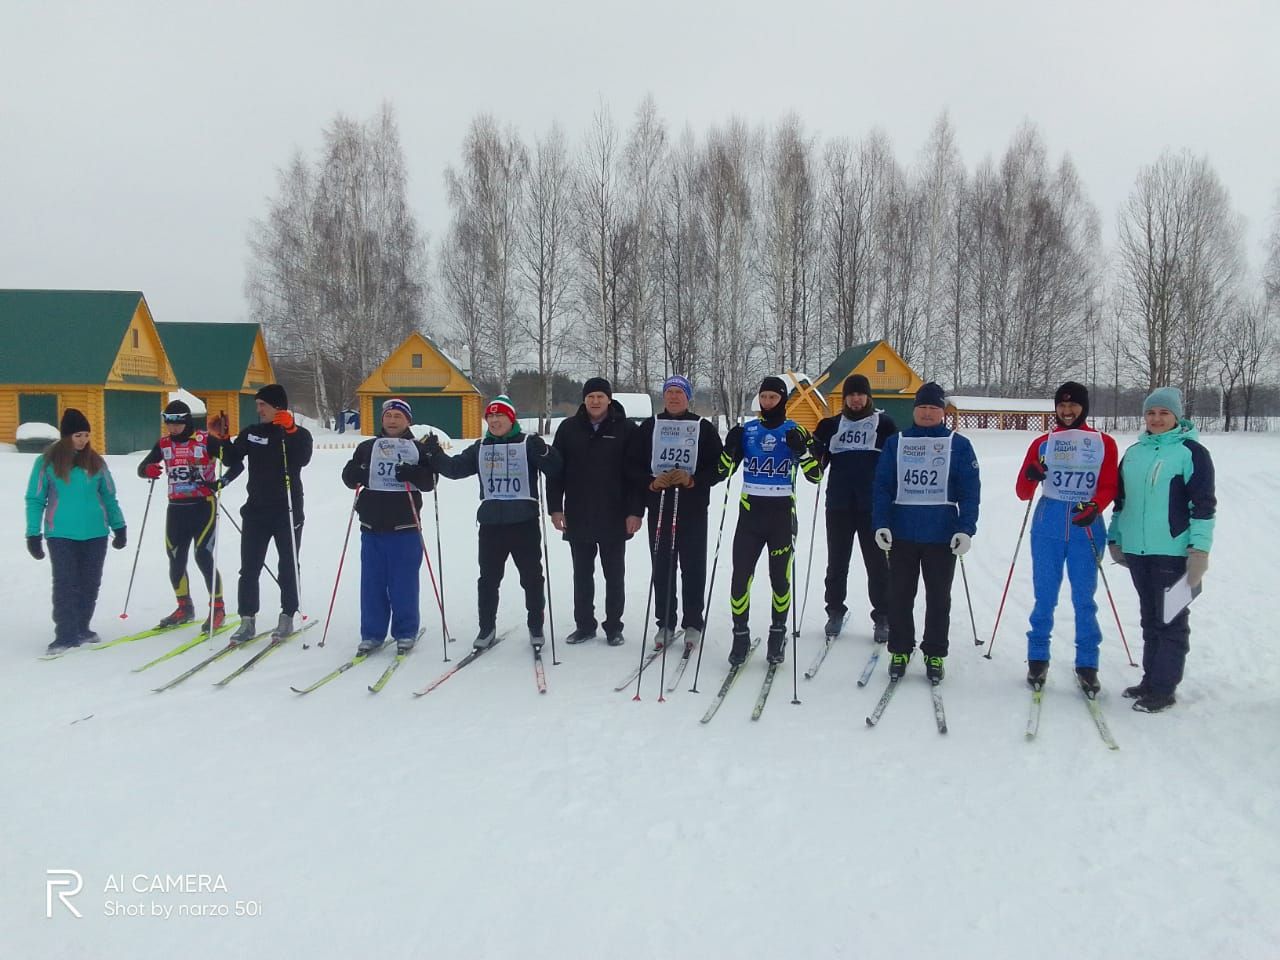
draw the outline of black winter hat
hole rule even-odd
[[[177,422],[177,418],[181,417],[181,422],[185,424],[189,429],[193,424],[193,419],[190,408],[184,401],[175,399],[169,402],[164,409],[163,413],[166,421],[171,422]]]
[[[922,385],[916,394],[913,406],[920,406],[925,405],[945,408],[945,390],[938,384],[932,381]]]
[[[255,399],[261,400],[277,410],[288,410],[288,398],[285,388],[276,382],[260,388],[255,395]]]
[[[861,374],[851,374],[844,382],[842,389],[842,395],[847,396],[853,393],[863,394],[869,396],[871,395],[871,390],[868,378]]]
[[[784,404],[788,398],[790,391],[783,379],[777,376],[769,375],[764,378],[761,383],[758,392],[763,392],[770,391],[780,394]]]
[[[602,392],[612,399],[613,395],[612,387],[609,381],[603,377],[590,377],[584,384],[582,391],[582,397],[584,401],[588,394],[595,392]]]
[[[91,432],[90,423],[82,412],[74,408],[65,409],[60,422],[60,436],[66,438],[78,432]]]
[[[1081,426],[1086,422],[1089,412],[1089,394],[1087,388],[1078,382],[1068,381],[1057,388],[1054,397],[1055,406],[1060,403],[1069,402],[1079,404],[1082,408],[1082,412],[1072,426]]]

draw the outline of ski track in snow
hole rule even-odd
[[[261,957],[343,958],[378,950],[392,957],[1027,957],[1275,958],[1280,937],[1280,819],[1273,737],[1280,724],[1280,654],[1272,637],[1274,549],[1280,514],[1266,480],[1280,471],[1280,437],[1206,436],[1218,470],[1219,518],[1206,591],[1193,608],[1192,650],[1177,707],[1162,716],[1137,715],[1119,692],[1134,681],[1101,588],[1103,708],[1121,750],[1105,749],[1072,682],[1072,612],[1065,582],[1039,736],[1026,743],[1025,628],[1031,605],[1029,537],[1024,541],[991,662],[973,644],[960,576],[956,579],[945,695],[950,733],[937,735],[919,656],[877,728],[863,724],[885,684],[885,656],[865,689],[854,684],[873,646],[855,550],[848,622],[815,680],[799,679],[800,706],[791,705],[793,649],[758,724],[748,719],[766,664],[755,656],[710,725],[697,723],[726,670],[731,517],[727,520],[697,695],[689,693],[695,668],[658,704],[659,662],[645,672],[640,703],[611,689],[637,660],[649,567],[642,537],[630,542],[626,646],[558,644],[559,667],[544,647],[549,694],[536,694],[517,577],[509,567],[498,618],[507,640],[421,700],[409,695],[445,670],[431,585],[423,571],[423,641],[379,695],[366,692],[390,658],[385,652],[304,698],[289,692],[348,658],[358,637],[358,532],[354,534],[326,647],[316,628],[225,687],[211,686],[249,654],[229,656],[167,693],[150,691],[208,654],[203,646],[139,675],[129,670],[177,644],[174,635],[37,662],[50,637],[48,564],[25,556],[14,505],[0,594],[6,612],[0,733],[0,923],[4,958]],[[1011,490],[1029,433],[973,432],[985,487],[978,535],[966,562],[980,638],[987,642],[1024,509]],[[131,475],[139,457],[110,457],[131,534],[129,550],[110,553],[94,627],[107,638],[146,627],[172,608],[162,548],[163,502],[153,502],[127,624],[119,619],[147,487]],[[304,611],[324,620],[352,497],[337,478],[348,453],[322,449],[304,473],[308,521],[302,554]],[[475,483],[445,481],[440,494],[452,659],[465,655],[475,631]],[[106,893],[108,875],[221,873],[226,893]],[[106,917],[107,903],[229,903],[259,900],[259,917]],[[573,629],[569,553],[549,525],[556,634]],[[81,871],[80,918],[45,914],[45,870]],[[821,641],[824,546],[820,529],[800,658],[801,673]],[[1105,565],[1135,660],[1142,650],[1136,603],[1126,570]],[[814,487],[801,484],[797,601],[801,600]],[[0,453],[0,481],[23,490],[31,457]],[[233,598],[239,539],[227,524],[218,562]],[[753,627],[764,630],[770,589],[762,565],[754,587]],[[263,619],[274,619],[275,586],[263,576]],[[713,547],[721,499],[717,490],[708,518]],[[244,498],[240,483],[225,498],[234,511]]]

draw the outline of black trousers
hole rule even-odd
[[[278,558],[277,575],[280,584],[281,612],[290,615],[296,613],[299,606],[298,588],[288,511],[281,509],[268,512],[252,511],[242,508],[241,565],[238,587],[238,612],[240,616],[255,616],[259,609],[259,580],[270,543],[274,541]],[[300,551],[303,524],[300,520],[295,526],[293,533]]]
[[[190,549],[194,544],[196,564],[203,577],[207,589],[214,590],[213,594],[217,599],[222,597],[222,581],[218,575],[215,591],[212,583],[215,577],[213,551],[216,540],[216,519],[213,498],[205,498],[200,500],[173,502],[169,504],[166,517],[165,545],[169,563],[169,575],[175,594],[179,597],[189,597],[191,592],[187,574],[187,562]]]
[[[623,628],[622,617],[625,604],[625,540],[614,539],[601,542],[573,540],[569,541],[573,565],[574,609],[575,627],[584,630],[594,630],[597,625],[595,613],[595,562],[598,551],[601,569],[605,582],[605,617],[603,624],[606,634],[620,633]]]
[[[867,586],[873,624],[887,620],[889,601],[889,567],[884,553],[875,543],[870,511],[826,510],[826,529],[828,549],[828,562],[825,583],[825,602],[828,615],[843,615],[848,612],[845,604],[853,544],[856,536],[861,552],[867,579]]]
[[[1143,672],[1142,685],[1156,695],[1173,695],[1183,678],[1185,660],[1189,650],[1189,607],[1182,610],[1168,625],[1164,621],[1163,603],[1165,590],[1179,580],[1186,572],[1186,557],[1153,555],[1143,556],[1126,554],[1129,571],[1139,598],[1143,645],[1142,660]]]
[[[542,627],[545,603],[539,523],[536,518],[510,524],[480,524],[478,538],[479,561],[478,596],[478,616],[481,633],[495,628],[500,586],[508,557],[514,561],[525,596],[528,627]]]
[[[889,556],[890,588],[888,649],[892,653],[911,653],[915,646],[914,606],[919,580],[923,575],[926,604],[925,626],[920,647],[925,656],[946,656],[949,648],[949,619],[951,603],[951,591],[956,562],[948,544],[918,543],[895,538]]]
[[[761,549],[768,547],[768,569],[772,592],[772,625],[785,625],[792,600],[792,580],[793,542],[796,522],[791,497],[768,500],[755,499],[749,511],[745,506],[740,507],[732,549],[731,604],[732,618],[735,625],[746,625],[749,619],[750,590]]]
[[[669,488],[664,499],[660,518],[654,510],[648,511],[648,544],[651,552],[655,614],[658,628],[675,630],[679,608],[684,609],[680,626],[704,630],[704,593],[706,581],[707,513],[704,507],[687,507],[688,501],[677,505],[673,488]],[[672,585],[674,572],[678,568],[680,581],[679,606]],[[673,510],[676,524],[674,568],[672,558],[671,525]],[[663,527],[654,551],[654,537],[660,521]]]
[[[90,622],[95,611],[107,549],[107,538],[103,537],[80,541],[57,537],[51,537],[46,540],[52,569],[52,614],[55,627],[55,643],[72,643],[81,639],[90,631]]]

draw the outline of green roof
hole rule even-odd
[[[191,392],[239,391],[243,385],[252,356],[259,325],[255,323],[203,323],[168,322],[157,324],[157,329],[179,386]]]
[[[0,384],[105,384],[143,294],[137,291],[0,290]]]
[[[823,384],[822,388],[828,394],[840,389],[845,379],[850,376],[860,363],[883,341],[878,340],[852,346],[843,351],[823,372],[828,378]]]

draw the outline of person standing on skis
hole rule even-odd
[[[255,401],[260,422],[244,428],[223,450],[227,468],[222,484],[231,484],[248,467],[247,498],[242,510],[241,561],[238,589],[238,613],[242,622],[229,639],[233,643],[247,642],[256,635],[256,617],[259,607],[259,580],[270,542],[276,543],[281,611],[273,639],[294,633],[293,618],[299,607],[295,546],[300,548],[304,518],[304,499],[301,471],[311,460],[313,444],[311,432],[298,425],[288,407],[287,393],[281,384],[270,384],[257,391]]]
[[[1050,642],[1064,565],[1070,582],[1075,624],[1075,667],[1078,683],[1089,696],[1099,692],[1098,671],[1101,636],[1095,599],[1098,559],[1107,538],[1102,515],[1115,497],[1118,482],[1117,449],[1114,440],[1088,424],[1089,393],[1082,384],[1068,381],[1055,391],[1055,428],[1031,442],[1015,483],[1018,499],[1030,502],[1038,487],[1042,492],[1031,526],[1034,602],[1028,634],[1028,683],[1033,689],[1044,686],[1050,659]]]
[[[434,488],[434,475],[428,464],[430,454],[426,446],[417,442],[411,431],[412,409],[404,399],[392,398],[381,404],[381,432],[358,445],[342,472],[343,483],[350,489],[359,491],[355,506],[361,526],[361,572],[360,639],[356,654],[370,655],[385,643],[388,628],[400,654],[408,653],[416,643],[420,625],[420,571],[424,555],[419,528],[423,492]]]
[[[761,550],[767,548],[772,597],[772,616],[768,635],[767,658],[772,665],[784,662],[788,614],[792,603],[792,580],[796,528],[795,488],[797,472],[802,472],[809,483],[819,483],[822,467],[813,454],[813,438],[809,432],[786,416],[786,405],[789,389],[779,376],[765,376],[759,388],[760,417],[732,428],[726,436],[720,467],[721,477],[728,478],[742,463],[743,483],[732,550],[731,605],[733,623],[732,646],[728,661],[735,666],[745,661],[750,648],[750,589]]]
[[[218,462],[222,460],[224,441],[202,430],[196,430],[189,405],[180,400],[172,400],[162,414],[168,434],[161,438],[138,466],[137,473],[140,478],[156,481],[167,475],[168,505],[166,514],[165,547],[169,563],[169,576],[178,603],[174,612],[158,621],[161,627],[174,626],[192,621],[195,616],[187,569],[188,552],[194,547],[196,564],[212,600],[210,616],[203,622],[202,631],[208,633],[218,630],[225,621],[222,578],[215,569],[214,550],[217,534],[217,494],[222,484],[216,473]]]

